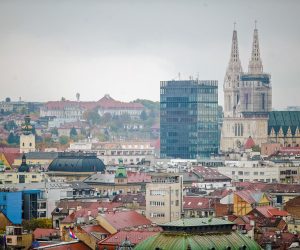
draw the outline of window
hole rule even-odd
[[[261,96],[261,100],[262,104],[261,102],[262,107],[262,110],[265,110],[265,93],[262,93]]]

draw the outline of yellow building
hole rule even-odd
[[[31,166],[40,166],[46,170],[52,161],[57,157],[58,153],[56,152],[29,152],[25,154],[26,158],[27,164]],[[20,166],[22,162],[22,157],[19,157],[15,159],[12,165],[15,166]]]
[[[9,250],[10,249],[26,249],[24,250],[30,249],[32,242],[32,234],[23,232],[23,228],[20,226],[7,226],[6,229],[6,244]]]
[[[233,196],[234,214],[238,216],[242,216],[247,214],[254,208],[258,206],[267,206],[271,204],[271,202],[269,198],[265,193],[257,191],[245,190],[241,191],[235,192]]]
[[[44,173],[34,172],[21,172],[23,173],[15,172],[1,172],[0,175],[0,184],[8,184],[27,183],[36,183],[43,182],[45,178],[45,177]]]

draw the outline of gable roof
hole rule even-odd
[[[117,212],[110,212],[99,215],[101,216],[112,226],[117,230],[122,230],[120,229],[135,227],[147,225],[151,225],[152,223],[151,221],[144,216],[140,214],[135,211],[121,211]]]
[[[252,137],[250,135],[245,143],[244,148],[246,149],[250,149],[255,146],[255,143]]]
[[[243,191],[239,191],[235,192],[235,194],[242,198],[242,199],[250,204],[257,203],[260,201],[264,194],[263,192],[257,191],[245,190],[241,190]]]
[[[202,197],[188,196],[184,196],[183,199],[183,209],[195,209],[193,210],[200,209],[213,209],[214,207],[214,199],[210,198]]]
[[[59,235],[59,230],[57,229],[52,229],[40,228],[36,228],[33,232],[34,239],[46,237],[57,235]]]

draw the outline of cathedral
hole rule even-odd
[[[252,51],[247,73],[243,71],[239,56],[237,32],[234,28],[232,40],[231,54],[224,81],[224,117],[221,135],[221,143],[220,148],[222,152],[234,151],[238,151],[242,148],[249,137],[251,136],[257,146],[268,141],[268,115],[272,108],[272,89],[269,74],[264,73],[262,61],[260,55],[258,32],[257,28],[255,27],[253,36]]]

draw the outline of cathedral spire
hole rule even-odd
[[[251,58],[249,62],[249,65],[248,70],[250,74],[259,74],[263,73],[263,68],[262,61],[260,57],[259,41],[258,36],[258,31],[256,25],[257,25],[257,21],[255,21],[255,27],[253,37],[252,51]]]
[[[230,58],[225,77],[225,83],[224,87],[226,88],[227,87],[234,88],[238,87],[239,77],[242,72],[242,68],[239,56],[238,41],[236,27],[235,29],[236,23],[234,23],[234,28],[232,38],[231,53]]]
[[[238,62],[239,60],[239,54],[238,45],[237,32],[235,28],[236,24],[234,21],[234,27],[232,40],[231,55],[230,59],[230,63],[234,62]]]

